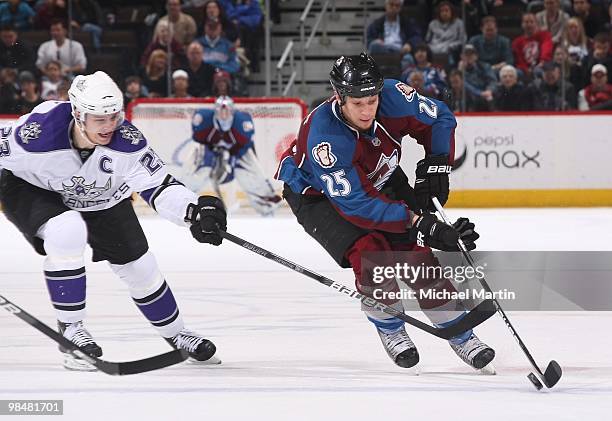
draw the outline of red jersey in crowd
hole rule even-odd
[[[523,35],[514,39],[512,43],[512,49],[515,61],[515,66],[525,72],[530,72],[533,67],[539,63],[552,60],[553,52],[553,42],[550,32],[546,31],[539,31],[530,37]]]

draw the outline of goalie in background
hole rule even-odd
[[[281,197],[276,194],[270,181],[264,174],[255,153],[253,140],[254,130],[253,119],[249,113],[237,110],[232,99],[228,96],[220,96],[216,99],[214,109],[199,109],[194,113],[192,121],[192,140],[197,143],[184,165],[186,180],[191,179],[191,189],[196,190],[201,190],[211,183],[216,192],[220,195],[220,186],[235,179],[246,194],[252,207],[262,216],[271,216],[282,201]]]

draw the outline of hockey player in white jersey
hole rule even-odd
[[[193,359],[210,363],[219,363],[215,346],[210,340],[186,328],[171,290],[159,269],[131,204],[131,194],[136,191],[163,217],[177,224],[189,227],[196,241],[218,245],[223,241],[218,230],[226,228],[226,212],[222,202],[214,196],[197,196],[168,174],[164,164],[150,147],[140,131],[124,119],[122,93],[112,79],[105,73],[99,71],[93,74],[76,76],[69,89],[69,102],[49,101],[41,104],[9,126],[0,127],[0,200],[6,216],[23,234],[39,254],[45,255],[44,274],[48,291],[57,316],[59,329],[64,336],[93,356],[100,357],[103,351],[84,326],[86,299],[85,247],[88,242],[93,250],[93,261],[108,261],[113,272],[125,282],[137,307],[155,328],[173,347],[187,350]],[[66,369],[91,370],[92,366],[66,352],[63,359]]]
[[[192,119],[192,139],[196,144],[191,158],[186,167],[186,180],[196,180],[190,187],[196,189],[201,188],[211,180],[217,191],[219,186],[235,179],[246,194],[252,207],[262,216],[271,216],[282,200],[280,196],[276,194],[269,180],[263,172],[256,155],[253,138],[254,134],[254,123],[249,113],[241,111],[235,109],[234,101],[229,96],[221,96],[216,99],[214,109],[201,109],[196,111]]]

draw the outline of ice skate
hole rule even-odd
[[[221,360],[215,355],[216,351],[216,347],[212,342],[200,335],[192,331],[183,328],[177,335],[171,338],[165,338],[174,348],[187,350],[191,359],[204,364],[210,365],[221,364]]]
[[[480,371],[483,374],[487,374],[491,375],[496,373],[495,369],[491,363],[495,356],[495,351],[490,347],[479,339],[474,333],[465,341],[459,344],[454,344],[449,341],[450,346],[461,359],[467,364],[473,368]]]
[[[388,355],[394,362],[397,365],[404,368],[410,368],[415,366],[419,361],[419,357],[418,350],[402,326],[401,328],[396,331],[391,333],[387,333],[377,329],[379,336]]]
[[[80,321],[73,323],[64,323],[58,321],[58,328],[60,333],[67,339],[78,346],[87,354],[96,357],[101,357],[103,353],[101,347],[95,343],[90,333],[85,328],[82,321]],[[78,371],[95,371],[96,368],[82,359],[70,353],[60,345],[59,349],[64,355],[64,359],[63,364],[66,369]]]

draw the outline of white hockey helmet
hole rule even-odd
[[[216,99],[214,109],[214,127],[222,131],[229,131],[232,126],[234,117],[235,107],[234,101],[228,96],[221,96]]]
[[[72,106],[72,115],[79,123],[84,123],[86,114],[103,115],[120,113],[119,126],[124,119],[123,94],[111,77],[103,71],[98,71],[89,75],[79,75],[75,77],[68,91],[68,95]]]

